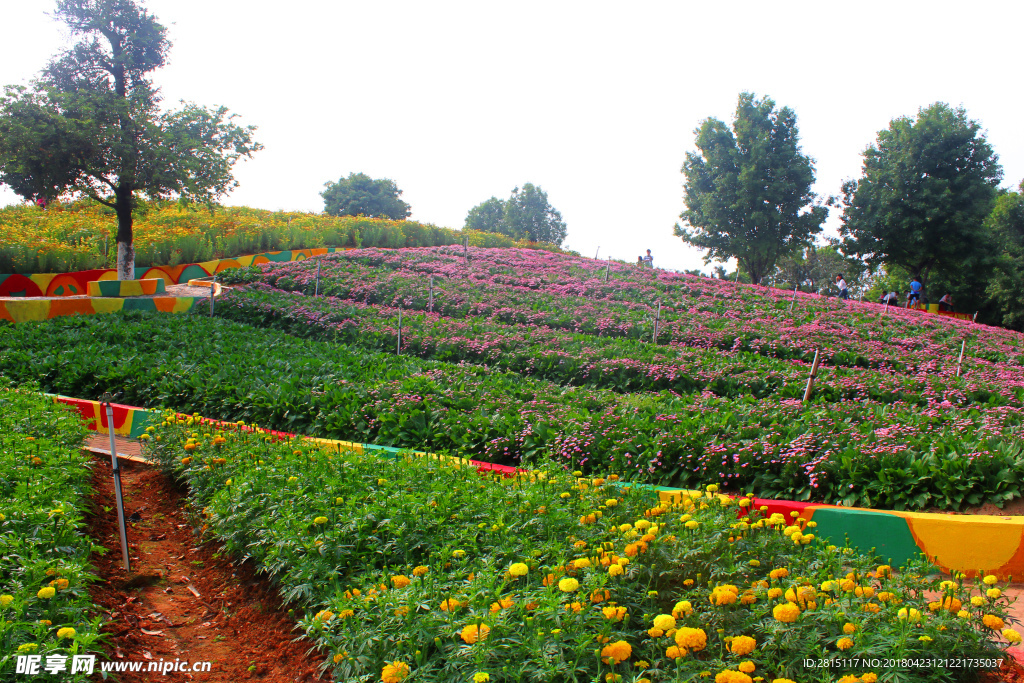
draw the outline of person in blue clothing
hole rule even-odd
[[[920,280],[920,278],[915,276],[910,284],[911,291],[908,293],[907,302],[907,308],[911,308],[916,303],[920,303],[923,292],[923,286]]]

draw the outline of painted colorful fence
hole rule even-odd
[[[187,313],[199,302],[209,301],[208,297],[154,297],[152,298],[116,298],[30,299],[0,301],[0,319],[16,323],[31,321],[39,321],[67,315],[88,315],[129,311],[157,311],[169,313]]]
[[[224,270],[272,262],[300,261],[312,257],[345,250],[331,247],[299,250],[268,252],[240,257],[174,266],[136,267],[135,280],[156,278],[164,280],[166,284],[182,284],[191,279],[208,277]],[[113,269],[100,269],[58,274],[42,274],[24,275],[16,274],[0,275],[0,297],[78,296],[87,294],[87,282],[117,280],[117,272]]]

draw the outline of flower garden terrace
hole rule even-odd
[[[254,429],[223,427],[166,412],[162,423],[151,428],[145,452],[189,487],[192,505],[202,510],[202,532],[236,556],[247,556],[278,582],[283,598],[297,607],[305,634],[329,656],[326,665],[338,680],[395,683],[401,681],[612,681],[642,683],[713,679],[719,683],[787,680],[798,681],[971,681],[997,664],[1006,644],[1019,642],[1019,631],[1007,625],[1006,598],[993,576],[978,583],[932,575],[930,566],[916,561],[895,570],[871,557],[819,541],[812,522],[763,515],[746,500],[727,500],[706,492],[660,504],[639,487],[620,487],[613,479],[565,472],[559,466],[511,477],[484,478],[453,460],[356,453],[305,440],[279,441]],[[979,662],[970,666],[917,666],[904,661],[968,658]],[[806,659],[831,663],[808,669]]]

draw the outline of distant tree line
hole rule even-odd
[[[772,100],[742,92],[731,127],[714,118],[705,119],[695,132],[697,152],[688,153],[683,165],[685,209],[674,231],[684,242],[705,250],[705,263],[736,258],[739,270],[729,275],[720,267],[718,277],[833,294],[835,274],[842,274],[852,290],[874,299],[886,291],[905,292],[913,276],[923,283],[926,301],[934,302],[949,293],[959,311],[978,312],[978,320],[1024,330],[1024,182],[1018,192],[1001,190],[1002,169],[978,122],[968,119],[965,110],[939,102],[919,110],[916,117],[897,117],[864,152],[861,178],[845,181],[838,196],[820,198],[811,191],[815,178],[814,161],[801,151],[795,114],[787,107],[777,108]],[[831,207],[841,211],[840,239],[815,242]]]

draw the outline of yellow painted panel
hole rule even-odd
[[[50,302],[46,300],[35,301],[27,300],[25,301],[7,301],[6,306],[7,310],[14,322],[39,321],[46,320],[49,315]]]
[[[917,513],[905,516],[915,540],[931,559],[946,568],[965,572],[975,570],[995,570],[1005,565],[1013,558],[1024,539],[1024,517],[1001,517],[973,515],[946,515]]]
[[[95,298],[93,301],[93,306],[97,314],[105,313],[114,313],[122,310],[124,303],[124,299],[116,298]]]
[[[97,279],[99,281],[108,281],[117,280],[117,270],[107,270],[100,275]]]

